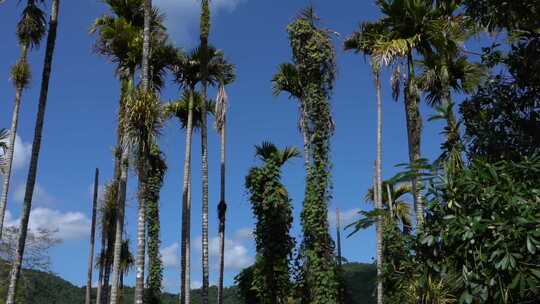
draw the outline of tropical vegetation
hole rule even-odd
[[[94,175],[86,286],[79,288],[50,273],[50,250],[60,242],[54,231],[30,227],[30,220],[37,184],[40,152],[43,141],[49,88],[54,88],[54,64],[61,0],[26,0],[15,28],[19,52],[9,75],[15,91],[10,128],[0,128],[0,172],[3,178],[0,206],[0,303],[92,303],[107,304],[132,303],[303,304],[409,303],[414,304],[538,303],[540,296],[540,75],[540,3],[536,1],[472,0],[374,0],[378,18],[363,22],[345,38],[326,26],[312,5],[293,15],[283,34],[287,38],[291,56],[278,65],[269,85],[274,96],[285,94],[297,102],[299,138],[304,146],[280,148],[271,142],[273,134],[263,134],[267,140],[255,146],[255,165],[245,173],[244,185],[254,221],[252,232],[256,252],[253,264],[238,272],[233,286],[225,287],[230,203],[227,188],[231,180],[227,139],[243,136],[230,131],[229,107],[235,105],[228,92],[240,73],[224,51],[213,45],[212,1],[200,0],[199,44],[190,50],[173,42],[165,25],[166,11],[161,11],[149,0],[103,0],[104,13],[87,26],[94,42],[92,52],[113,64],[119,97],[110,107],[116,111],[112,175],[100,188],[98,168]],[[350,199],[367,201],[346,228],[347,241],[356,244],[358,235],[375,226],[375,261],[371,264],[350,263],[342,256],[341,221],[339,210],[334,221],[329,211],[334,192],[332,143],[339,124],[332,115],[339,49],[366,57],[373,80],[374,100],[362,100],[375,109],[376,132],[374,167],[364,196]],[[162,255],[162,188],[168,175],[176,170],[163,150],[163,131],[167,123],[177,123],[185,137],[182,178],[175,202],[180,208],[178,296],[166,292],[165,261]],[[30,157],[18,225],[13,223],[7,211],[19,125],[23,95],[32,82],[29,52],[39,48],[44,37],[46,41]],[[386,139],[383,124],[387,96],[403,104],[407,164],[384,164]],[[305,160],[297,232],[293,198],[285,182],[296,157]],[[431,160],[422,153],[425,129],[438,126],[442,140],[438,154]],[[200,134],[200,205],[192,203],[193,182],[194,133]],[[192,289],[192,252],[195,245],[200,252],[201,289]],[[217,267],[212,268],[211,207],[217,211]],[[191,241],[193,204],[200,208],[201,243]],[[131,184],[136,184],[136,218],[126,217]],[[213,206],[209,196],[214,176],[219,176],[219,200]],[[172,81],[176,98],[167,101],[162,92]],[[135,222],[137,234],[129,236],[127,225]],[[132,273],[135,287],[126,286],[125,278]],[[212,135],[219,139],[219,147],[212,151]],[[497,43],[486,44],[486,37],[498,36]],[[211,167],[214,154],[219,156],[219,166]],[[337,237],[330,235],[335,221]],[[362,141],[362,148],[369,150],[370,144]],[[426,108],[434,115],[421,115]],[[394,166],[397,174],[387,175]]]

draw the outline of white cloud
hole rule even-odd
[[[36,203],[36,204],[47,205],[54,203],[57,200],[50,194],[38,183],[35,183],[32,201]],[[24,199],[26,187],[26,184],[22,183],[17,185],[15,189],[13,194],[15,201],[22,202]]]
[[[253,233],[253,229],[251,228],[244,228],[236,231],[235,235],[235,239],[240,241],[245,240],[251,240],[254,238]]]
[[[200,0],[154,0],[154,5],[166,14],[166,25],[170,33],[173,40],[179,43],[190,44],[196,36],[195,33],[197,33],[200,10]],[[212,14],[215,15],[223,11],[232,12],[238,5],[248,0],[213,0],[211,3]]]
[[[24,168],[29,161],[31,155],[32,143],[27,143],[22,140],[19,135],[16,135],[15,140],[15,147],[13,159],[13,165],[12,170],[18,170]],[[8,142],[10,138],[6,138],[3,142]]]
[[[164,267],[175,267],[179,266],[179,245],[178,243],[174,243],[171,245],[160,249],[160,253],[162,258],[162,260]]]
[[[30,212],[29,227],[30,231],[37,231],[41,229],[45,229],[51,231],[55,231],[55,236],[64,241],[69,240],[74,240],[86,238],[89,234],[91,225],[91,221],[85,214],[78,212],[63,212],[46,208],[35,208]],[[11,213],[8,211],[6,215],[6,226],[18,226],[21,219],[13,219]]]
[[[359,208],[352,208],[352,209],[341,211],[340,212],[341,225],[342,229],[353,222],[355,220],[359,217],[358,213],[362,210]],[[337,222],[337,218],[336,213],[335,211],[332,211],[328,213],[328,219],[331,227],[335,227]]]
[[[225,238],[225,259],[224,264],[225,270],[239,270],[247,267],[253,264],[254,259],[253,258],[243,241],[238,239],[231,239]],[[219,269],[220,248],[219,239],[218,237],[214,237],[209,240],[209,252],[211,267],[216,270]],[[199,252],[201,251],[201,237],[198,237],[195,241],[196,247]]]

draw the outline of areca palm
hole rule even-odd
[[[297,67],[291,63],[285,63],[278,66],[278,71],[274,76],[272,80],[273,84],[273,94],[276,96],[283,92],[287,92],[290,98],[294,98],[298,100],[299,108],[298,127],[303,137],[304,160],[306,169],[309,165],[310,160],[309,153],[309,139],[307,121],[306,105],[303,100],[304,96],[303,87]]]
[[[181,244],[181,279],[180,298],[181,303],[190,303],[190,238],[191,204],[190,194],[191,188],[191,165],[192,135],[193,129],[201,126],[202,121],[194,120],[193,115],[198,103],[197,98],[203,99],[200,95],[195,93],[195,88],[202,80],[201,65],[205,55],[202,48],[196,48],[187,56],[180,56],[174,68],[174,74],[176,82],[185,90],[182,102],[177,104],[182,111],[178,112],[172,108],[169,108],[171,113],[179,118],[182,126],[186,131],[186,136],[182,198],[182,221]],[[214,84],[218,83],[218,79],[230,79],[232,72],[232,66],[227,63],[222,52],[209,45],[207,50],[208,54],[208,58],[207,62],[208,72],[205,78],[207,83]],[[196,117],[202,117],[199,113]]]
[[[2,235],[4,220],[7,204],[15,146],[15,141],[17,132],[20,107],[23,90],[28,86],[30,79],[30,67],[28,63],[28,49],[37,48],[46,32],[45,12],[38,6],[38,2],[42,2],[45,0],[28,0],[17,26],[17,33],[20,49],[20,55],[17,63],[12,67],[11,76],[15,90],[15,98],[6,156],[5,161],[2,193],[0,199],[0,239],[2,239]]]
[[[26,183],[25,193],[21,215],[20,230],[19,234],[15,260],[12,266],[6,304],[14,304],[17,285],[20,275],[26,240],[33,196],[37,173],[37,169],[42,137],[48,93],[53,58],[56,41],[58,20],[59,8],[60,0],[53,0],[52,3],[44,62],[36,121],[35,130],[28,175]]]
[[[93,267],[95,236],[96,226],[97,204],[98,198],[99,176],[99,170],[97,167],[95,173],[94,188],[92,210],[91,231],[90,236],[90,244],[88,264],[86,292],[85,297],[85,304],[90,304],[91,300],[92,278],[92,273]]]
[[[209,269],[208,230],[208,203],[209,199],[208,190],[208,153],[207,130],[207,111],[206,104],[204,101],[201,108],[202,115],[201,134],[202,173],[202,256],[202,304],[208,304],[209,276]],[[211,22],[209,0],[201,0],[200,33],[200,48],[202,53],[200,69],[201,77],[201,94],[203,100],[207,100],[207,93],[209,69],[209,49],[208,44]]]
[[[430,54],[434,48],[439,47],[445,40],[445,32],[441,30],[439,21],[442,14],[446,13],[444,9],[439,9],[435,1],[413,0],[378,0],[377,4],[383,15],[379,22],[385,33],[385,39],[378,42],[393,50],[396,55],[406,61],[407,73],[406,83],[404,87],[404,99],[409,149],[409,160],[411,164],[419,163],[421,156],[420,150],[422,123],[419,108],[420,91],[416,80],[415,63],[414,55],[415,51],[421,55]],[[417,224],[422,224],[424,209],[420,189],[421,185],[415,177],[412,183],[416,213]],[[395,77],[396,81],[402,77]]]
[[[218,286],[218,295],[217,300],[218,304],[223,304],[223,289],[225,249],[225,234],[226,214],[227,206],[225,194],[225,188],[226,166],[225,162],[226,152],[226,132],[227,110],[229,101],[225,86],[233,82],[234,78],[234,74],[230,65],[225,65],[226,67],[230,67],[231,71],[222,71],[228,78],[221,77],[216,102],[215,112],[216,120],[215,126],[220,135],[220,171],[221,175],[220,182],[220,201],[218,205],[219,233],[219,248],[220,254]]]
[[[379,23],[364,23],[359,31],[355,33],[345,41],[345,49],[354,51],[371,57],[371,62],[377,99],[377,154],[375,166],[374,202],[377,209],[382,209],[383,205],[381,200],[382,194],[382,100],[380,75],[382,67],[390,64],[395,59],[392,54],[388,54],[389,50],[382,47],[378,43],[384,39],[384,30]],[[380,216],[376,226],[376,235],[377,242],[376,246],[377,256],[377,272],[379,279],[382,274],[383,252],[382,240],[383,236],[382,229],[382,219]],[[379,304],[383,304],[383,293],[384,295],[382,280],[377,280],[377,299]]]

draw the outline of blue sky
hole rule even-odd
[[[297,105],[285,96],[272,97],[271,79],[279,64],[290,60],[291,56],[285,28],[301,8],[313,2],[323,25],[341,34],[335,39],[339,69],[339,75],[331,103],[337,127],[332,143],[333,175],[333,199],[329,209],[341,208],[345,222],[351,222],[359,209],[369,208],[362,198],[371,183],[375,153],[375,97],[369,67],[362,56],[344,52],[341,46],[343,39],[356,29],[359,22],[376,19],[378,14],[373,1],[306,1],[214,0],[211,43],[222,49],[237,68],[237,81],[227,89],[230,96],[227,187],[229,205],[227,235],[226,283],[231,284],[238,271],[253,262],[254,246],[249,232],[253,227],[253,220],[244,185],[244,177],[250,167],[256,164],[253,146],[269,139],[279,146],[302,146],[301,137],[297,129]],[[111,178],[113,162],[112,151],[115,141],[115,127],[119,88],[112,63],[92,53],[93,37],[87,33],[93,20],[106,11],[106,7],[98,0],[79,0],[61,2],[59,30],[48,104],[31,225],[57,229],[63,243],[52,250],[52,271],[78,285],[85,282],[91,207],[91,192],[94,168],[99,167],[102,173],[102,182]],[[169,168],[161,195],[162,251],[166,265],[165,280],[166,291],[178,291],[181,188],[184,135],[176,121],[169,121],[159,142],[166,155]],[[15,224],[19,216],[33,133],[43,56],[43,47],[30,54],[33,77],[30,89],[24,92],[16,151],[16,164],[10,193],[8,223]],[[0,123],[0,127],[10,127],[14,92],[9,79],[9,67],[16,62],[18,51],[14,31],[22,6],[14,0],[8,0],[0,9]],[[384,177],[389,177],[397,171],[394,165],[408,160],[403,103],[393,101],[389,93],[388,75],[385,75],[383,157]],[[198,5],[196,0],[153,0],[167,15],[167,25],[175,44],[188,50],[196,44],[198,35]],[[198,133],[194,140],[193,177],[193,285],[200,285],[200,246],[195,243],[200,236],[200,142]],[[210,132],[210,197],[211,263],[214,270],[217,264],[217,242],[218,162],[218,138],[215,132]],[[283,180],[293,199],[295,218],[294,236],[300,236],[299,218],[304,188],[303,161],[299,159],[284,167]],[[374,230],[368,230],[343,241],[343,254],[350,261],[371,262],[375,251]],[[441,125],[426,121],[432,111],[423,105],[421,110],[425,122],[422,149],[425,156],[432,159],[437,156],[441,138]],[[134,239],[136,221],[135,176],[130,174],[126,223],[129,236]],[[179,96],[179,89],[170,81],[162,96],[163,100],[173,100]],[[213,270],[211,283],[218,278]],[[131,275],[126,283],[134,281]]]

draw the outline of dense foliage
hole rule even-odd
[[[337,301],[338,293],[338,284],[333,242],[329,234],[329,225],[327,220],[328,204],[331,196],[330,191],[331,184],[330,179],[330,140],[334,130],[329,100],[332,91],[335,74],[335,54],[329,30],[318,28],[318,19],[312,8],[308,8],[293,22],[287,28],[293,55],[293,60],[298,72],[298,76],[303,87],[303,101],[306,113],[305,118],[306,122],[305,126],[308,139],[308,147],[310,154],[308,161],[305,196],[301,218],[303,230],[303,238],[299,259],[301,268],[298,283],[298,297],[302,299],[302,303],[333,303]]]
[[[298,151],[293,148],[279,149],[271,143],[266,142],[256,148],[256,154],[263,162],[262,166],[252,168],[246,178],[246,187],[249,191],[252,210],[256,220],[256,226],[254,231],[257,254],[255,263],[249,272],[240,277],[242,284],[251,284],[250,289],[255,290],[257,303],[266,304],[286,304],[291,293],[290,261],[295,244],[294,240],[290,235],[290,231],[293,222],[291,200],[286,189],[281,181],[281,167],[290,159],[299,155]]]

